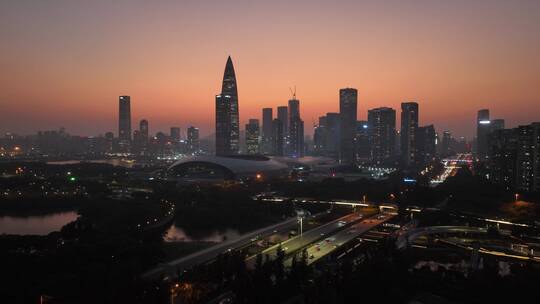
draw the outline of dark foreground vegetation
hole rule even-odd
[[[125,169],[105,168],[106,173],[96,180],[91,175],[104,169],[88,168],[93,174],[86,174],[84,168],[56,166],[51,175],[41,178],[47,169],[31,169],[29,164],[22,170],[33,174],[5,178],[11,193],[0,201],[0,214],[22,214],[26,212],[45,212],[73,208],[79,210],[79,220],[48,236],[0,236],[0,297],[2,303],[39,303],[40,298],[49,303],[170,303],[171,285],[141,281],[138,275],[159,263],[207,247],[210,243],[163,244],[163,232],[173,223],[194,236],[210,231],[230,228],[245,232],[277,222],[294,215],[297,208],[308,209],[313,213],[322,211],[327,206],[255,201],[250,198],[261,191],[275,191],[284,196],[326,199],[354,199],[397,204],[400,208],[411,205],[444,211],[429,213],[429,217],[421,219],[423,225],[452,224],[451,213],[502,217],[530,223],[539,219],[538,194],[520,193],[521,202],[516,202],[514,193],[500,189],[464,168],[439,187],[432,188],[420,176],[415,184],[405,184],[399,172],[382,181],[360,180],[352,183],[332,178],[319,183],[282,181],[277,183],[233,184],[179,187],[175,184],[152,182],[129,184]],[[441,270],[433,271],[424,266],[416,268],[420,255],[393,251],[392,242],[360,248],[348,258],[337,261],[331,259],[316,267],[306,267],[306,253],[298,253],[290,269],[284,268],[282,256],[274,261],[260,255],[255,270],[248,270],[243,260],[242,252],[231,252],[220,257],[216,262],[201,266],[186,273],[179,273],[180,281],[175,294],[186,303],[194,303],[229,296],[239,303],[358,303],[369,299],[382,303],[403,303],[413,300],[437,299],[434,303],[456,302],[460,303],[515,302],[526,296],[535,297],[533,285],[540,279],[535,264],[512,264],[511,274],[500,276],[497,261],[486,260],[484,269],[465,272]],[[110,199],[111,186],[118,187],[136,186],[148,188],[150,192],[134,193],[130,199]],[[44,199],[39,193],[41,186],[70,189],[74,195]],[[471,257],[458,251],[450,262],[468,261]],[[13,189],[27,190],[24,200]],[[435,252],[434,256],[440,259],[441,253]],[[433,257],[422,256],[426,261]]]

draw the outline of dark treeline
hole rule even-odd
[[[240,185],[225,187],[217,186],[196,186],[184,188],[178,194],[171,197],[176,203],[176,213],[175,222],[177,226],[183,227],[186,231],[196,233],[201,231],[208,230],[231,228],[244,232],[258,228],[283,220],[287,217],[295,215],[294,211],[294,207],[291,203],[275,204],[277,203],[253,201],[250,196],[255,193]]]

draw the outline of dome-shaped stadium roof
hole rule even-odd
[[[218,156],[212,156],[202,155],[200,156],[194,156],[185,158],[177,161],[170,166],[167,170],[174,170],[175,168],[188,166],[191,164],[198,164],[205,163],[226,168],[237,177],[254,176],[259,173],[264,174],[274,175],[279,172],[284,173],[288,171],[287,165],[283,163],[268,157],[256,155],[252,156],[248,155]]]

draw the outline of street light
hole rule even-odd
[[[515,195],[515,202],[517,202],[519,198],[519,194],[517,192]]]
[[[300,229],[300,237],[302,237],[303,233],[303,218],[301,217],[299,217]]]

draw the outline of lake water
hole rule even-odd
[[[173,224],[166,232],[163,239],[167,242],[188,242],[197,241],[220,242],[236,238],[241,234],[236,230],[232,229],[218,230],[211,231],[203,233],[197,233],[197,235],[191,235],[185,232],[185,230],[180,227],[178,227]]]
[[[89,163],[104,164],[109,164],[114,166],[118,166],[122,167],[131,168],[134,166],[134,162],[129,160],[119,159],[104,159],[100,160],[85,160],[84,162]],[[47,164],[56,165],[65,165],[78,164],[83,162],[84,161],[78,160],[67,160],[63,161],[51,161],[47,162]]]
[[[52,232],[60,230],[66,224],[77,219],[78,215],[76,211],[68,211],[64,212],[40,216],[17,217],[13,216],[0,216],[0,234],[31,235],[46,235]]]

